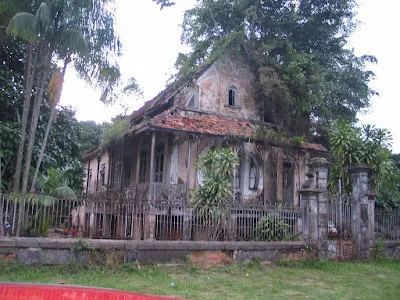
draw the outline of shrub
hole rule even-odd
[[[263,217],[258,221],[256,228],[256,236],[259,240],[270,241],[282,241],[289,232],[289,225],[285,223],[285,222],[279,215],[275,214],[271,214]]]

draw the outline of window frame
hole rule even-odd
[[[148,157],[149,155],[147,149],[141,149],[141,151],[139,153],[139,166],[138,183],[145,183],[147,178],[147,169]]]
[[[228,107],[237,107],[238,105],[237,101],[238,97],[238,92],[236,87],[234,86],[230,86],[228,89]]]
[[[251,154],[249,155],[249,159],[248,172],[249,170],[248,177],[248,188],[250,191],[254,191],[258,190],[260,174],[259,173],[259,166],[255,157]],[[253,184],[251,183],[254,182]]]
[[[105,177],[106,173],[106,165],[104,162],[101,166],[100,171],[100,183],[101,187],[107,186],[106,185],[106,180],[105,182],[106,176]]]
[[[154,182],[159,183],[160,183],[164,182],[165,162],[165,143],[164,141],[156,143],[155,147],[154,158],[155,165],[154,166]]]

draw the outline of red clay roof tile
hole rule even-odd
[[[260,126],[254,122],[247,120],[243,120],[225,116],[191,111],[182,111],[176,108],[172,108],[146,121],[149,127],[190,132],[201,134],[207,134],[221,136],[235,136],[239,137],[250,138],[254,136],[256,126]],[[324,151],[328,150],[324,146],[317,144],[306,142],[302,144],[302,148],[306,148],[320,151]],[[295,143],[291,139],[286,139],[286,143],[291,144],[295,147]]]

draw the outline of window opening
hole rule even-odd
[[[100,180],[101,186],[105,186],[105,175],[106,165],[104,164],[101,165],[100,174]]]
[[[229,89],[229,94],[228,105],[231,106],[235,106],[236,98],[236,91],[232,88]]]
[[[130,185],[131,177],[131,163],[132,161],[130,156],[125,158],[124,167],[124,184],[125,186],[129,186]]]
[[[121,177],[120,179],[121,171],[121,161],[116,161],[114,167],[113,182],[113,186],[114,188],[118,188],[120,187],[120,183]]]
[[[192,95],[192,96],[189,101],[187,105],[187,107],[189,107],[194,108],[195,104],[195,95]]]
[[[147,152],[146,150],[142,150],[140,153],[139,171],[139,183],[145,183],[146,181],[146,177],[147,159]]]
[[[249,172],[249,189],[252,190],[257,190],[258,186],[258,168],[256,163],[253,157],[250,157]]]
[[[92,176],[92,171],[93,170],[89,169],[88,176],[88,191],[91,190]]]
[[[291,162],[284,162],[283,165],[283,197],[284,205],[287,206],[292,206],[294,202],[294,167]]]

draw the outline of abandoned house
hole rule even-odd
[[[195,168],[198,157],[212,147],[229,147],[238,155],[240,163],[233,181],[234,190],[233,201],[237,206],[268,207],[274,206],[285,207],[299,207],[299,190],[306,180],[306,167],[308,160],[315,156],[326,154],[326,149],[321,145],[304,142],[296,142],[293,137],[283,135],[284,129],[281,125],[264,122],[263,115],[254,98],[254,87],[255,77],[246,63],[236,56],[224,55],[206,66],[200,68],[178,84],[173,84],[129,116],[130,128],[123,138],[114,141],[104,149],[97,148],[90,151],[83,157],[87,173],[84,184],[87,192],[86,208],[81,217],[81,225],[87,233],[93,236],[126,236],[138,239],[160,237],[163,233],[154,232],[154,223],[159,222],[166,214],[179,219],[187,207],[189,191],[202,184],[202,172]],[[129,213],[121,210],[116,214],[108,203],[129,203],[133,206]],[[141,204],[145,204],[150,213],[148,217],[143,213]],[[169,239],[183,239],[182,235],[178,237],[169,235]],[[190,233],[185,233],[183,228],[181,234],[190,239]],[[107,221],[114,226],[106,226]]]

